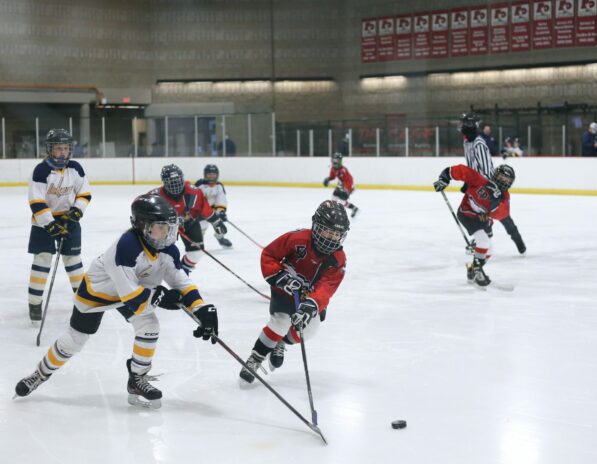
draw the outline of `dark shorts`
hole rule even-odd
[[[335,196],[342,200],[346,201],[350,197],[350,193],[343,189],[336,188],[333,192],[333,196]]]
[[[469,235],[473,235],[473,233],[479,230],[485,230],[489,237],[493,236],[492,231],[492,226],[490,221],[483,222],[475,218],[472,218],[463,214],[459,210],[457,215],[460,222],[465,228]]]
[[[295,306],[293,298],[285,294],[278,293],[277,291],[271,290],[271,298],[269,311],[272,316],[276,312],[285,313],[289,315],[294,314],[295,310]],[[327,309],[325,309],[318,314],[322,323],[325,319]]]
[[[200,223],[200,219],[197,219],[184,224],[184,233],[189,237],[190,241],[183,236],[181,236],[183,242],[185,246],[185,251],[197,251],[202,249],[192,243],[203,245],[203,234]]]
[[[32,226],[31,229],[28,247],[28,253],[32,254],[49,253],[53,255],[56,254],[58,238],[54,238],[42,227]],[[81,254],[81,225],[77,222],[70,227],[70,233],[64,240],[61,254],[68,256],[75,256]]]

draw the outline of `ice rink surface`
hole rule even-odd
[[[466,284],[464,243],[440,195],[433,192],[357,191],[352,198],[362,212],[353,222],[345,245],[348,261],[346,278],[329,306],[327,320],[306,344],[315,404],[321,428],[329,441],[328,447],[262,386],[242,391],[236,383],[240,366],[223,348],[192,338],[193,321],[176,311],[159,311],[162,330],[151,373],[162,374],[156,384],[165,394],[159,411],[140,410],[127,405],[125,360],[131,355],[133,330],[117,312],[109,313],[82,352],[28,398],[11,400],[17,380],[31,373],[51,343],[67,326],[73,298],[62,264],[57,275],[41,347],[35,347],[36,330],[27,319],[27,285],[32,257],[26,252],[30,227],[26,188],[4,188],[0,190],[0,209],[4,211],[0,236],[1,290],[0,297],[0,462],[9,464],[202,463],[335,463],[548,464],[597,462],[597,197],[513,195],[512,212],[529,250],[522,258],[500,224],[494,226],[494,256],[485,268],[492,280],[515,285],[514,292],[477,290]],[[229,187],[229,218],[264,245],[288,230],[310,226],[310,218],[319,202],[331,195],[331,190],[311,189]],[[218,305],[221,338],[245,360],[268,317],[268,303],[205,255],[192,276],[207,301]],[[151,186],[93,186],[93,200],[82,222],[84,265],[106,249],[128,226],[132,198]],[[259,268],[260,249],[230,227],[231,250],[222,250],[209,230],[206,243],[209,250],[262,292],[269,292]],[[265,378],[305,416],[310,417],[300,346],[292,346],[283,367]],[[393,430],[389,424],[398,418],[409,421],[406,430]],[[462,195],[451,192],[448,196],[455,208]]]

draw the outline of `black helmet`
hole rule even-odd
[[[332,156],[332,165],[334,168],[338,168],[342,166],[342,160],[343,156],[341,153],[337,152],[335,152]]]
[[[499,189],[503,192],[507,191],[513,183],[515,179],[515,174],[514,169],[510,166],[505,164],[501,164],[495,169],[492,174],[492,181],[497,185]]]
[[[165,192],[172,197],[177,198],[181,195],[184,189],[184,175],[181,169],[177,166],[173,164],[163,166],[161,173],[161,179],[163,183]]]
[[[331,200],[327,200],[320,204],[312,218],[312,236],[315,249],[322,254],[331,254],[336,250],[340,249],[349,229],[349,220],[345,209],[341,204]]]
[[[158,195],[149,194],[145,194],[136,198],[131,205],[131,215],[130,219],[133,229],[139,233],[150,246],[157,250],[159,250],[171,245],[176,241],[179,222],[177,214],[173,207],[162,197]],[[153,226],[157,224],[167,226],[162,232],[163,237],[153,237],[161,231],[154,231]]]
[[[469,141],[473,141],[478,134],[480,123],[480,117],[475,113],[469,112],[467,113],[463,113],[460,118],[460,122],[459,131],[463,133]]]
[[[46,155],[47,153],[46,161],[52,168],[62,169],[66,167],[72,155],[73,145],[74,140],[68,130],[62,129],[50,129],[46,136]],[[68,154],[65,156],[59,156],[53,153],[55,145],[68,145]]]
[[[204,171],[204,179],[209,181],[212,182],[216,182],[218,179],[219,175],[219,171],[218,167],[214,164],[209,164],[205,166]],[[209,174],[215,174],[215,178],[211,179],[208,179],[207,176]]]

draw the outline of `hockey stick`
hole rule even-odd
[[[228,224],[229,224],[243,235],[260,248],[263,249],[264,247],[258,243],[258,242],[253,239],[247,234],[237,226],[229,220],[227,220]]]
[[[312,419],[313,424],[317,426],[318,422],[317,419],[317,412],[314,407],[314,405],[311,387],[309,374],[307,362],[306,351],[303,334],[303,326],[301,325],[299,332],[301,348],[302,356],[304,367],[307,387]],[[298,309],[300,302],[298,291],[294,291],[293,294],[295,305],[295,310],[299,310]]]
[[[58,247],[51,278],[50,284],[46,298],[42,315],[42,319],[36,340],[36,344],[38,347],[40,346],[41,336],[45,321],[47,313],[48,307],[58,265],[59,262],[64,241],[64,236],[59,241]]]
[[[187,240],[194,246],[198,247],[204,253],[216,262],[242,282],[265,299],[270,300],[271,298],[258,290],[246,281],[233,271],[227,266],[219,260],[213,255],[204,249],[203,245],[198,244],[190,239],[187,235],[182,232],[178,233]]]
[[[323,434],[317,425],[310,422],[302,415],[286,400],[257,373],[248,366],[240,357],[237,353],[233,350],[216,335],[212,334],[211,338],[230,354],[231,356],[253,375],[293,413],[306,425],[313,431],[319,435],[323,441],[327,446],[327,442]],[[192,312],[189,311],[184,305],[180,305],[181,309],[199,325],[201,325],[201,323]]]

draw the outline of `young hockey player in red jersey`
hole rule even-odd
[[[216,233],[223,236],[228,231],[223,221],[227,221],[225,211],[215,211],[210,206],[205,196],[201,190],[192,186],[189,182],[184,180],[183,172],[178,166],[171,164],[163,167],[161,172],[162,186],[147,193],[159,195],[166,199],[184,221],[180,229],[186,253],[182,260],[183,267],[188,274],[194,269],[200,257],[203,246],[203,235],[200,222],[204,219],[211,223]]]
[[[476,171],[463,165],[456,165],[445,169],[441,172],[438,180],[433,184],[436,191],[443,191],[449,184],[451,179],[463,181],[468,185],[457,213],[458,219],[475,241],[473,262],[467,265],[467,275],[468,281],[482,287],[489,285],[491,281],[483,269],[487,259],[490,254],[491,240],[490,232],[491,228],[490,219],[497,219],[507,212],[510,196],[508,191],[515,179],[514,170],[509,165],[500,165],[492,173],[491,181]]]
[[[334,153],[332,156],[332,165],[329,176],[324,179],[323,185],[327,187],[330,181],[337,178],[338,182],[336,187],[334,190],[332,199],[341,203],[346,207],[352,210],[351,217],[354,218],[359,210],[360,209],[348,201],[348,199],[354,190],[354,183],[353,178],[347,168],[342,165],[342,153]]]
[[[162,392],[149,383],[146,375],[151,368],[160,330],[156,307],[177,311],[180,304],[185,305],[202,324],[192,333],[196,337],[208,340],[214,334],[218,334],[217,310],[214,306],[203,301],[196,285],[192,283],[181,267],[179,250],[175,245],[178,230],[179,218],[174,210],[162,197],[155,195],[142,195],[134,200],[131,206],[131,228],[123,234],[100,256],[92,261],[77,291],[68,329],[53,343],[32,374],[18,382],[15,389],[17,396],[28,396],[85,346],[91,335],[97,332],[105,311],[115,309],[130,323],[134,331],[134,340],[131,357],[127,361],[129,403],[158,409],[161,405]],[[172,289],[167,289],[161,285],[164,280]]]
[[[271,285],[270,320],[261,332],[247,361],[248,366],[255,371],[260,368],[263,361],[269,354],[269,363],[271,371],[282,366],[284,359],[285,345],[300,343],[299,333],[301,328],[307,327],[303,335],[309,336],[314,333],[320,322],[325,319],[326,309],[330,300],[343,280],[346,260],[342,245],[349,229],[349,222],[346,211],[342,205],[334,201],[326,200],[318,207],[312,219],[312,228],[289,232],[279,237],[263,249],[261,260],[261,267],[264,278]],[[244,367],[240,373],[241,386],[254,382],[254,375]],[[300,296],[300,305],[295,307],[294,292],[298,292]]]

